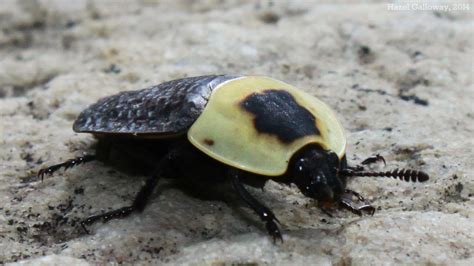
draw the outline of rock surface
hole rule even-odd
[[[473,24],[473,11],[392,11],[383,3],[361,4],[316,4],[310,1],[267,2],[245,1],[147,1],[17,1],[3,0],[0,6],[0,257],[0,264],[15,262],[38,265],[125,263],[209,264],[358,264],[474,264],[474,154]],[[200,199],[172,185],[159,189],[144,213],[92,226],[90,235],[83,234],[76,222],[89,215],[128,204],[147,176],[120,172],[97,161],[39,181],[33,173],[43,166],[93,151],[94,140],[91,136],[73,133],[70,126],[81,110],[101,97],[125,90],[136,89],[181,77],[216,73],[269,75],[304,89],[332,106],[348,132],[348,161],[353,164],[373,154],[380,153],[389,161],[387,168],[410,167],[428,172],[432,176],[428,183],[416,184],[387,179],[357,178],[348,186],[366,196],[378,209],[374,216],[358,217],[344,210],[329,218],[294,187],[285,187],[273,182],[267,183],[264,194],[257,190],[250,191],[269,205],[281,222],[284,238],[283,244],[273,244],[259,220],[231,196],[226,200]]]

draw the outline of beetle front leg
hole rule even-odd
[[[364,166],[370,165],[379,162],[383,162],[386,167],[386,162],[384,157],[379,154],[377,154],[372,156],[371,156],[362,161],[361,163],[355,166],[347,166],[347,169],[357,172],[363,171],[365,170]]]
[[[375,213],[375,208],[372,206],[368,204],[366,204],[359,206],[355,206],[353,203],[355,202],[351,201],[341,200],[341,202],[340,203],[343,208],[345,208],[349,210],[355,214],[362,216],[362,211],[365,211],[372,215]]]
[[[375,208],[369,204],[365,202],[365,200],[363,196],[362,196],[357,192],[347,189],[346,189],[340,201],[340,205],[344,208],[349,210],[355,214],[362,216],[362,212],[365,211],[372,215],[375,213]],[[364,204],[360,205],[359,205],[351,199],[354,195],[357,198],[358,202],[362,202]]]
[[[384,157],[379,154],[377,154],[372,156],[371,156],[367,158],[360,163],[363,165],[368,165],[382,161],[386,167],[386,162]]]
[[[236,169],[232,169],[228,172],[232,179],[233,186],[236,191],[242,200],[253,210],[259,215],[261,220],[265,222],[266,228],[268,233],[272,236],[275,242],[277,238],[283,242],[282,236],[277,224],[279,222],[271,210],[262,204],[251,195],[245,188],[241,182],[240,178],[241,172]]]

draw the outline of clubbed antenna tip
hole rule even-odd
[[[416,182],[424,182],[429,180],[429,175],[423,171],[419,171],[410,169],[396,169],[392,171],[380,172],[359,171],[345,170],[341,172],[342,175],[348,177],[360,177],[364,176],[373,177],[388,177],[397,178],[404,181],[409,182],[409,181]]]

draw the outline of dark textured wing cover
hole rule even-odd
[[[73,130],[77,132],[102,133],[145,134],[174,134],[182,132],[188,129],[199,116],[205,107],[214,88],[221,83],[230,79],[236,78],[236,76],[222,75],[213,75],[209,76],[191,77],[167,82],[141,90],[133,91],[127,91],[111,96],[103,98],[83,111],[76,120],[73,126]]]

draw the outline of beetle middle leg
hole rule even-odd
[[[173,149],[159,161],[158,165],[154,174],[148,178],[143,186],[137,194],[132,204],[129,206],[124,207],[104,213],[90,216],[82,221],[80,223],[84,231],[88,233],[86,226],[92,225],[94,223],[99,220],[106,222],[112,219],[123,218],[129,215],[135,211],[143,211],[147,204],[151,195],[153,192],[159,181],[166,171],[166,167],[175,159],[178,151],[177,149]]]
[[[282,236],[277,224],[275,224],[279,222],[271,210],[262,204],[251,195],[245,188],[241,182],[240,176],[241,172],[236,169],[232,169],[228,172],[232,179],[232,183],[234,188],[242,200],[253,210],[260,216],[261,220],[265,222],[267,231],[273,238],[275,242],[276,238],[283,242]]]

